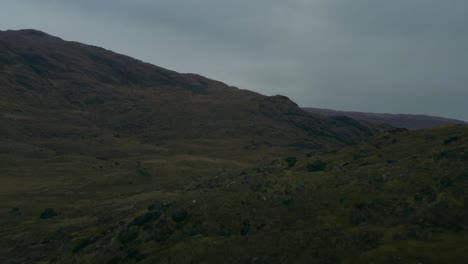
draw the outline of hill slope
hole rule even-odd
[[[468,128],[461,126],[418,131],[388,133],[369,142],[322,156],[313,155],[299,151],[287,153],[282,159],[269,156],[263,163],[255,165],[238,161],[195,155],[183,155],[167,149],[146,145],[138,145],[139,154],[126,155],[136,144],[112,145],[120,151],[101,160],[86,156],[58,156],[54,153],[22,146],[2,144],[0,164],[2,177],[0,231],[0,260],[4,263],[245,263],[463,263],[468,256],[468,202],[466,192],[468,181]]]
[[[287,98],[280,96],[268,97],[235,88],[197,75],[176,73],[98,48],[61,40],[37,31],[0,31],[0,263],[352,263],[462,263],[467,257],[467,169],[468,127],[458,126],[418,131],[397,131],[381,132],[382,128],[343,117],[319,117],[305,113]]]
[[[307,107],[302,109],[306,111],[313,114],[325,116],[346,116],[354,119],[377,124],[388,124],[394,127],[399,128],[404,128],[413,130],[417,129],[421,129],[430,128],[437,126],[460,124],[468,125],[468,123],[460,120],[450,119],[441,117],[422,115],[398,114],[369,113],[362,112],[340,111],[326,109],[314,108]]]
[[[225,139],[240,140],[243,147],[301,144],[310,148],[336,147],[358,142],[373,135],[380,128],[353,122],[347,122],[308,115],[287,98],[281,96],[267,97],[250,91],[242,90],[193,74],[180,74],[96,47],[73,42],[68,42],[35,30],[0,31],[0,94],[1,134],[11,138],[41,140],[65,140],[72,139],[77,142],[96,135],[97,130],[104,129],[113,134],[136,137],[144,142],[165,143],[172,140]]]

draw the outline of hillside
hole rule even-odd
[[[35,30],[0,31],[0,238],[0,263],[281,263],[462,263],[468,256],[468,199],[466,192],[468,181],[468,127],[459,125],[414,131],[392,129],[385,125],[374,125],[342,116],[323,117],[306,113],[284,96],[269,97],[237,88],[194,74],[180,74],[96,47],[65,41]]]
[[[259,146],[306,145],[312,149],[342,146],[358,142],[371,136],[381,128],[366,125],[307,115],[294,103],[284,96],[267,97],[253,92],[242,90],[193,74],[182,74],[171,71],[96,47],[73,42],[68,42],[35,30],[0,31],[0,86],[0,101],[1,127],[0,134],[12,139],[48,141],[72,139],[81,146],[100,133],[137,137],[140,141],[158,144],[184,140],[205,139],[224,139],[239,140],[238,145],[246,148]]]
[[[298,151],[288,153],[282,158],[271,157],[256,165],[235,161],[174,153],[167,149],[138,145],[139,155],[124,156],[119,152],[111,159],[96,159],[86,156],[61,156],[25,146],[16,146],[16,161],[12,159],[12,146],[2,144],[1,159],[2,174],[12,178],[2,178],[1,242],[0,259],[3,263],[270,263],[463,263],[468,256],[467,173],[468,128],[463,126],[416,131],[387,133],[367,143],[318,156]],[[119,149],[125,153],[134,145],[127,144]]]
[[[378,124],[387,124],[397,128],[404,128],[412,130],[430,128],[438,126],[460,124],[468,125],[468,123],[460,120],[451,119],[440,117],[424,115],[396,114],[374,113],[344,111],[340,111],[325,109],[305,107],[304,110],[313,114],[325,116],[346,116],[358,120]]]

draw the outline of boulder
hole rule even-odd
[[[181,222],[185,220],[188,216],[188,212],[184,209],[177,209],[173,211],[172,216],[172,220],[176,222]]]
[[[117,239],[123,244],[129,243],[130,242],[134,240],[138,237],[139,230],[137,226],[136,226],[133,225],[126,228],[119,233]]]
[[[52,208],[47,208],[41,213],[40,218],[43,219],[48,219],[56,216],[59,214]]]
[[[155,221],[161,216],[161,212],[156,210],[156,211],[149,212],[137,217],[133,220],[132,224],[139,226],[142,226],[149,222],[151,222]]]

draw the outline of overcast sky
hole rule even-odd
[[[181,72],[193,72],[243,88],[253,90],[267,95],[284,94],[302,106],[307,106],[345,110],[438,115],[468,120],[468,0],[462,0],[215,0],[0,0],[0,29],[34,28],[62,38],[100,46],[167,68]]]

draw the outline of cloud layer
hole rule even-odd
[[[290,1],[268,0],[247,1],[193,0],[131,0],[42,0],[5,0],[0,11],[0,24],[3,29],[36,28],[64,38],[101,46],[168,68],[183,72],[195,72],[233,85],[267,94],[285,94],[303,106],[321,107],[348,110],[402,113],[420,113],[446,116],[468,120],[466,102],[468,98],[468,51],[468,1],[464,0],[352,0],[294,0]]]

